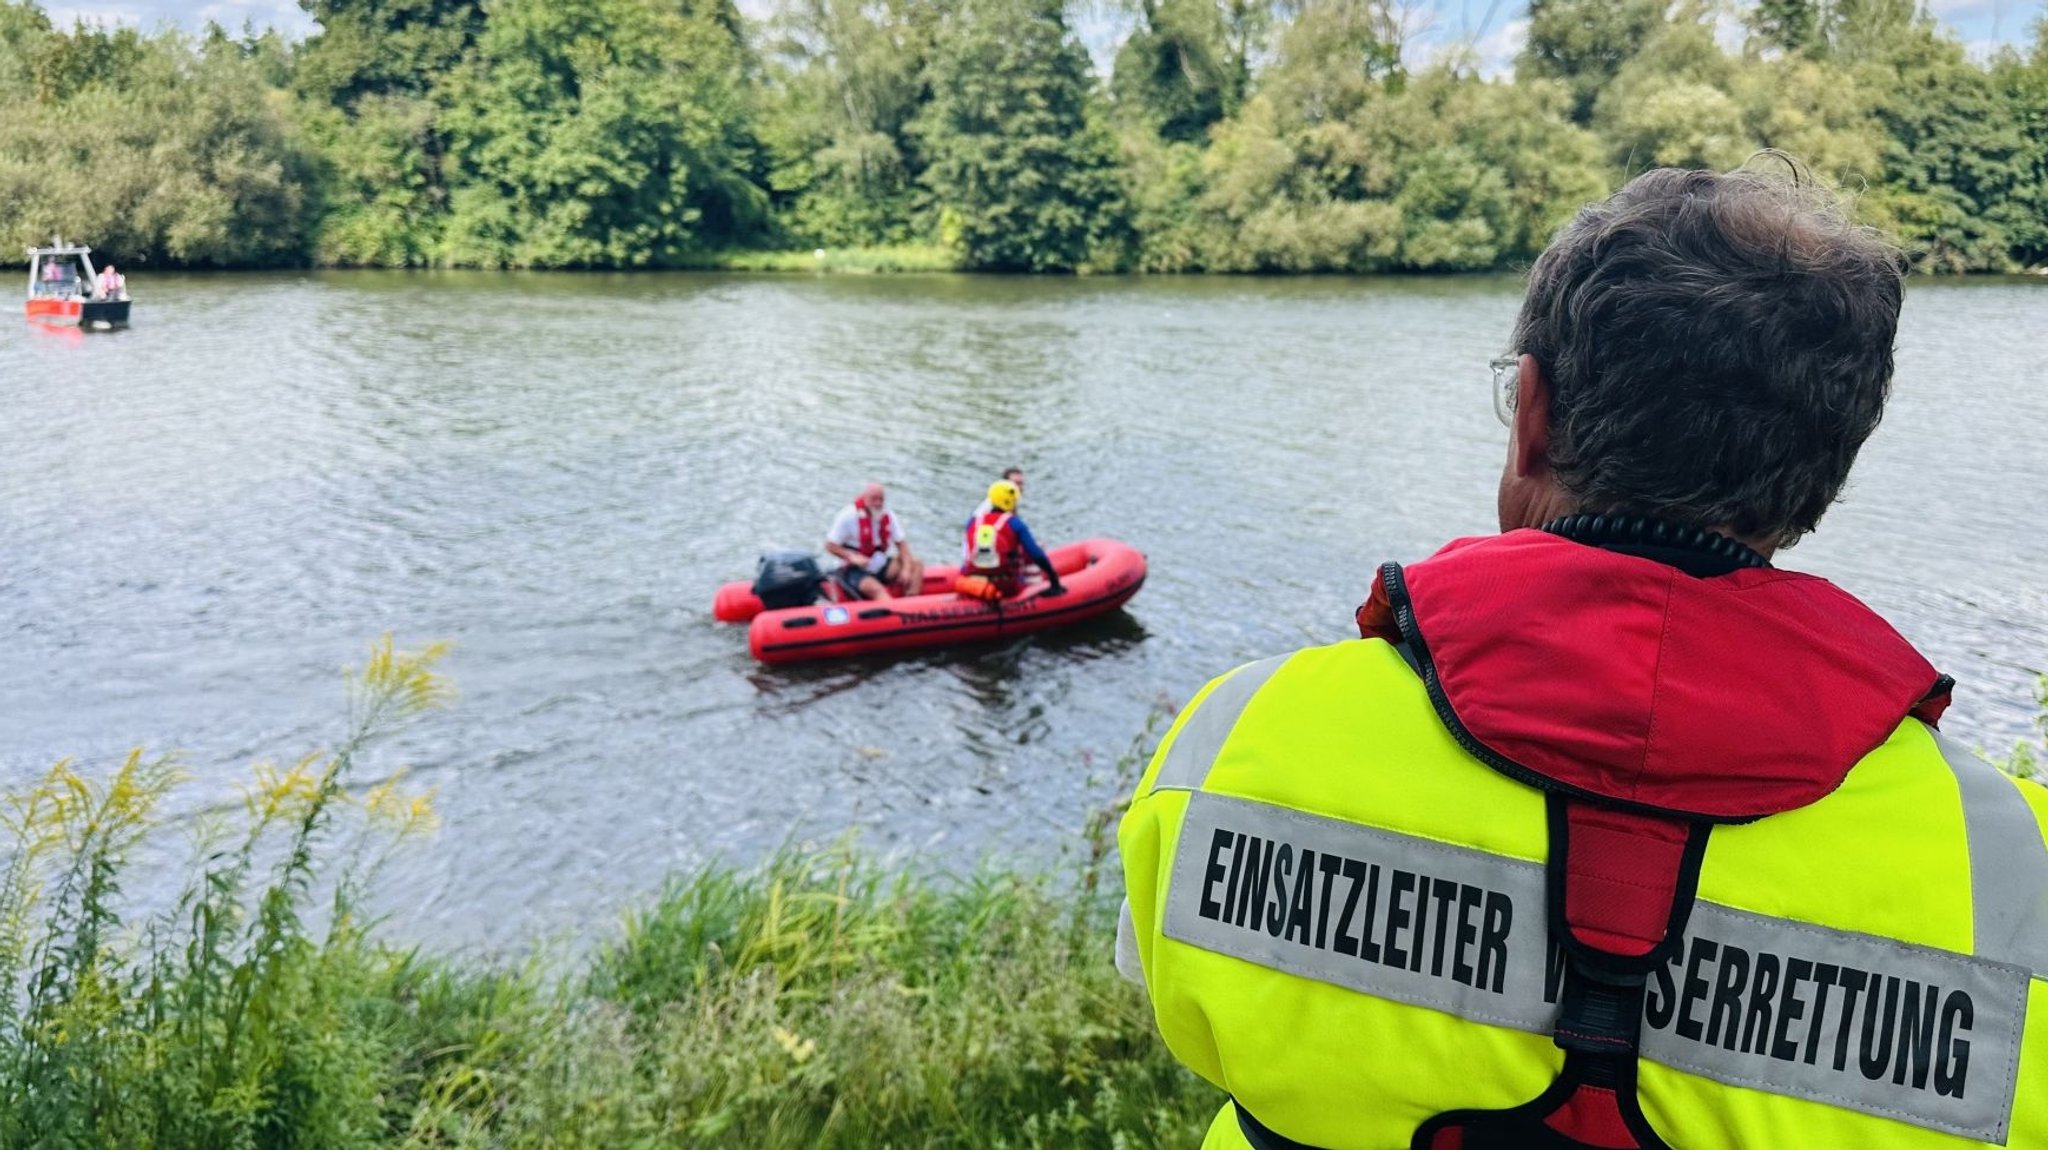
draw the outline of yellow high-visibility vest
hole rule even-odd
[[[1551,1037],[1562,965],[1546,933],[1546,798],[1469,756],[1440,722],[1420,679],[1386,641],[1352,640],[1248,665],[1210,683],[1177,718],[1141,782],[1120,830],[1132,930],[1159,1027],[1175,1056],[1284,1138],[1330,1150],[1406,1147],[1417,1126],[1446,1110],[1513,1108],[1542,1094],[1564,1062]],[[2048,789],[2008,778],[1915,719],[1907,719],[1828,796],[1801,809],[1711,831],[1683,944],[1647,985],[1637,1095],[1648,1122],[1677,1149],[2048,1146]],[[1204,1146],[1246,1148],[1234,1106],[1225,1105]]]

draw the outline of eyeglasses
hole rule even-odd
[[[1520,355],[1508,355],[1493,358],[1489,362],[1492,384],[1492,395],[1495,414],[1503,425],[1512,427],[1513,416],[1516,409],[1519,375]]]

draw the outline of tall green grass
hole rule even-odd
[[[400,654],[386,640],[352,679],[350,719],[334,751],[254,772],[242,809],[200,829],[183,892],[171,910],[131,917],[123,886],[146,846],[161,851],[163,800],[181,781],[174,762],[137,755],[99,782],[63,763],[4,807],[13,850],[0,877],[0,1147],[38,1150],[411,1147],[971,1147],[1134,1146],[1196,1142],[1219,1098],[1165,1055],[1138,994],[1115,976],[1109,954],[1114,900],[1099,892],[1112,813],[1091,822],[1076,874],[1038,875],[987,869],[957,880],[883,869],[849,845],[784,853],[757,870],[711,869],[676,882],[573,970],[487,967],[384,945],[358,915],[383,844],[432,825],[430,795],[407,791],[403,778],[355,779],[363,750],[446,698],[432,651]]]
[[[2035,687],[2036,712],[2034,721],[2035,729],[2033,738],[2018,742],[2009,756],[1998,761],[1998,765],[2008,773],[2024,779],[2031,779],[2048,784],[2048,672],[2037,676]]]

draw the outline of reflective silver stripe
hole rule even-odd
[[[1170,938],[1287,973],[1483,1022],[1547,1034],[1557,1011],[1545,994],[1548,948],[1544,911],[1545,874],[1541,865],[1228,796],[1199,792],[1190,798],[1169,882],[1162,930]]]
[[[1807,1099],[1987,1142],[2004,1144],[2014,1099],[2029,980],[2024,969],[1971,956],[1699,902],[1694,906],[1682,952],[1652,976],[1646,1003],[1641,1052],[1645,1058],[1727,1084]]]
[[[1237,668],[1197,703],[1194,712],[1175,735],[1154,782],[1154,789],[1198,789],[1203,784],[1214,761],[1250,699],[1289,657],[1284,654]]]
[[[1683,948],[1651,977],[1644,1008],[1643,1057],[1729,1085],[1805,1099],[2002,1145],[2013,1108],[2030,973],[2016,965],[1699,902],[1692,911]],[[1548,938],[1542,865],[1231,796],[1199,792],[1191,795],[1168,878],[1162,933],[1170,939],[1292,975],[1485,1023],[1547,1034],[1555,1022],[1563,968]]]
[[[2025,967],[2037,977],[2048,979],[2048,849],[2035,816],[2017,788],[2022,785],[1937,732],[1934,739],[1958,781],[1965,821],[1970,864],[1973,911],[1974,952],[1981,957]]]

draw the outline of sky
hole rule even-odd
[[[1525,4],[1516,0],[1409,0],[1414,20],[1409,50],[1410,64],[1426,63],[1433,55],[1470,43],[1476,50],[1482,75],[1499,76],[1509,73],[1526,34]],[[169,21],[196,30],[211,20],[232,28],[274,26],[294,35],[305,35],[316,27],[294,0],[44,0],[44,7],[56,22],[67,26],[75,19],[152,27]],[[1981,58],[2001,43],[2023,46],[2031,42],[2033,24],[2048,14],[2048,0],[1930,0],[1934,12]],[[1128,22],[1108,12],[1119,5],[1099,2],[1084,6],[1092,13],[1081,20],[1078,30],[1101,64],[1106,64]],[[759,15],[772,8],[774,0],[738,0],[742,9]]]

